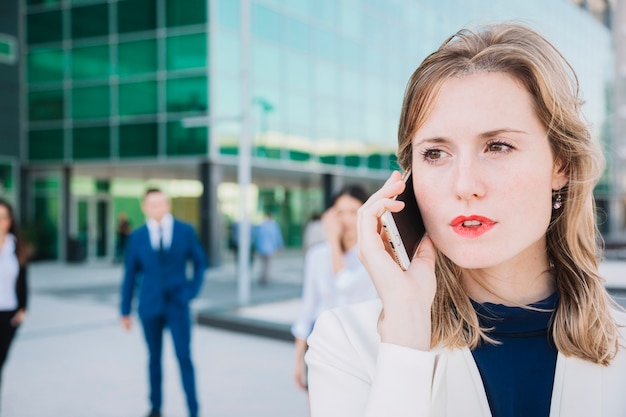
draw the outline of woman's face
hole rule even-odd
[[[8,209],[5,205],[0,205],[0,235],[4,235],[8,233],[10,229],[12,220],[10,216],[10,213]]]
[[[361,201],[349,195],[343,195],[338,197],[333,207],[335,210],[340,223],[345,234],[356,234],[357,212],[362,205]]]
[[[437,248],[458,265],[464,268],[485,268],[537,259],[543,264],[547,263],[545,235],[551,217],[552,203],[552,190],[561,188],[568,180],[555,166],[545,128],[535,113],[531,96],[520,83],[507,74],[495,72],[482,72],[448,80],[444,84],[427,121],[418,131],[412,141],[413,152],[412,167],[415,194],[430,236]]]

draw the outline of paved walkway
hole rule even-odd
[[[4,371],[0,411],[2,417],[145,417],[148,411],[146,353],[141,329],[137,325],[128,333],[120,328],[118,308],[121,266],[102,263],[71,265],[52,263],[34,263],[31,267],[31,294],[28,318],[17,336]],[[306,396],[291,380],[293,345],[285,341],[216,329],[204,326],[196,326],[193,334],[192,349],[196,366],[198,392],[202,416],[236,417],[247,416],[271,417],[282,416],[304,417],[308,416]],[[232,308],[236,303],[236,286],[234,282],[234,266],[226,265],[222,268],[209,271],[202,295],[193,305],[193,310]],[[187,413],[172,345],[168,335],[165,342],[164,361],[164,417],[186,417]],[[283,273],[277,271],[275,281],[266,287],[253,286],[252,292],[254,301],[276,301],[278,296],[293,299],[300,292],[299,277],[290,265],[298,266],[297,253],[284,254]],[[286,320],[298,312],[295,304],[292,309],[283,309],[282,319]]]

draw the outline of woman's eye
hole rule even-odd
[[[504,142],[496,141],[497,142],[492,142],[487,144],[487,150],[490,152],[502,153],[511,151],[512,150],[512,146]]]
[[[446,154],[445,152],[439,149],[427,149],[422,152],[422,155],[425,160],[434,161],[438,160],[443,158]]]

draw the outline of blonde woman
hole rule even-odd
[[[422,241],[407,272],[399,268],[385,249],[378,220],[385,210],[400,211],[403,204],[392,199],[405,188],[397,171],[359,210],[359,254],[378,291],[381,300],[322,313],[308,342],[309,390],[313,416],[373,416],[616,417],[626,415],[626,356],[623,351],[625,315],[615,310],[598,273],[599,249],[592,190],[604,168],[602,154],[581,117],[577,80],[570,65],[544,37],[526,26],[506,23],[457,32],[419,66],[408,82],[399,125],[398,156],[403,169],[412,169],[414,191],[428,234]]]

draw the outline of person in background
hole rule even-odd
[[[294,380],[299,387],[307,390],[306,371],[304,357],[307,347],[307,339],[319,314],[327,309],[377,298],[377,293],[368,274],[357,255],[357,211],[367,199],[368,195],[362,187],[357,185],[348,185],[341,189],[333,198],[331,207],[324,213],[321,220],[325,237],[324,241],[312,246],[305,254],[304,275],[301,312],[291,329],[295,339],[295,353]]]
[[[603,154],[584,119],[576,75],[561,53],[544,37],[527,26],[508,22],[457,31],[419,65],[407,84],[398,131],[398,161],[403,170],[411,169],[413,190],[427,230],[406,272],[396,264],[381,235],[380,218],[386,210],[398,212],[405,204],[393,198],[406,188],[399,172],[394,171],[382,188],[373,194],[358,212],[359,255],[379,292],[380,300],[323,312],[308,342],[309,389],[312,417],[415,416],[444,417],[615,417],[626,416],[626,340],[626,315],[612,300],[597,269],[601,254],[593,191],[604,170]]]
[[[12,206],[5,200],[0,199],[0,388],[2,380],[2,370],[7,359],[9,350],[17,330],[26,318],[27,304],[27,263],[31,253],[30,246],[22,239]]]
[[[267,285],[270,279],[271,265],[271,261],[276,252],[284,248],[284,243],[280,227],[274,219],[271,212],[267,211],[264,219],[260,224],[256,226],[253,235],[254,246],[261,260],[261,273],[259,281],[261,285]]]
[[[149,189],[143,198],[142,209],[147,219],[146,224],[140,227],[130,235],[125,260],[125,270],[121,290],[121,321],[124,328],[130,331],[132,324],[130,313],[138,278],[141,277],[138,307],[138,314],[141,321],[149,355],[149,372],[151,409],[149,417],[160,417],[162,401],[162,368],[161,359],[163,344],[163,332],[166,327],[170,331],[179,365],[190,417],[197,417],[199,408],[197,399],[194,369],[190,350],[192,323],[189,302],[198,295],[202,285],[207,264],[204,251],[191,225],[175,219],[170,212],[170,200],[160,189]],[[187,276],[187,265],[189,260],[193,265],[193,274],[191,280]]]
[[[116,263],[122,262],[125,254],[127,241],[129,235],[131,231],[131,226],[127,216],[123,211],[118,214],[118,218],[116,234],[116,251],[114,261]]]

